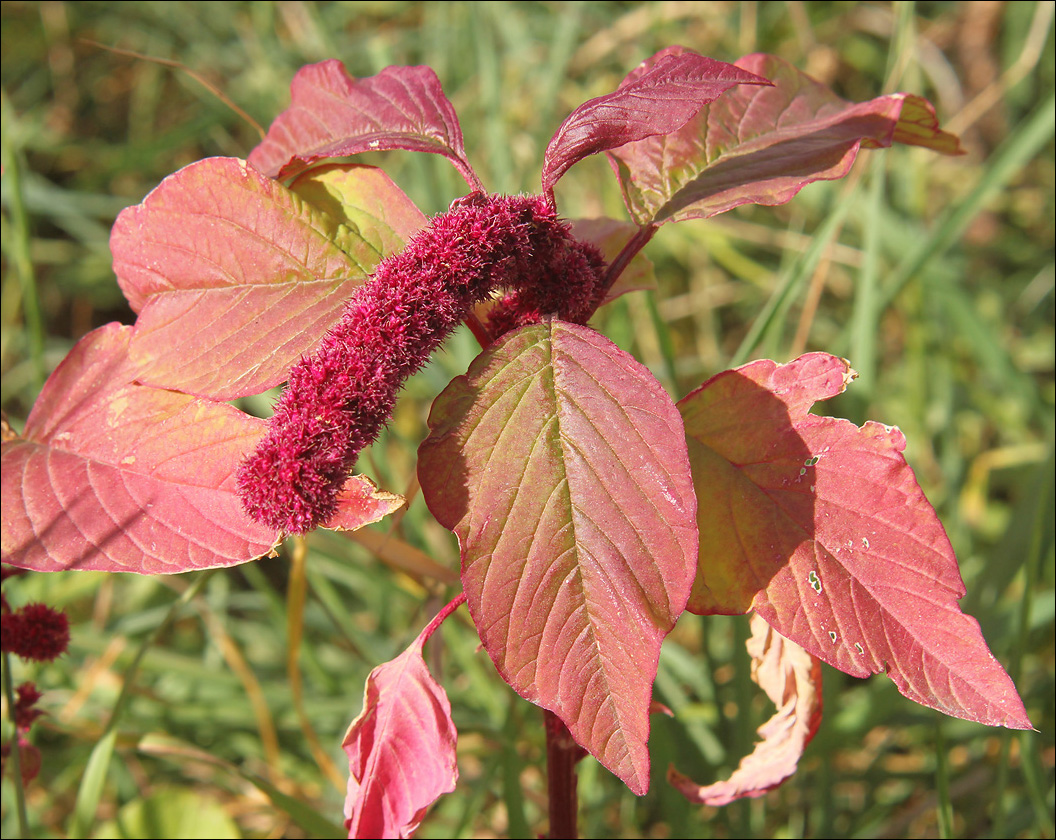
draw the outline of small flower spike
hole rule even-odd
[[[2,625],[2,648],[4,652],[12,653],[22,658],[41,662],[52,661],[66,651],[70,640],[69,624],[65,613],[40,603],[33,603],[15,611],[5,610],[0,617]]]

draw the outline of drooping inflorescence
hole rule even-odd
[[[239,469],[238,486],[245,510],[255,519],[284,533],[303,533],[326,522],[336,510],[337,496],[363,447],[372,442],[390,417],[400,386],[478,304],[503,287],[510,290],[492,309],[487,326],[492,337],[550,315],[583,324],[590,317],[605,263],[595,246],[577,240],[542,196],[491,196],[475,193],[457,201],[412,239],[405,249],[380,262],[371,280],[355,291],[340,322],[326,336],[317,352],[294,366],[263,441]]]

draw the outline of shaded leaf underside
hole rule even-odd
[[[296,175],[315,162],[330,157],[342,157],[363,152],[399,149],[436,153],[448,158],[471,184],[477,180],[465,158],[461,130],[452,104],[448,101],[433,70],[429,67],[391,66],[372,77],[353,78],[340,61],[331,59],[300,69],[291,83],[291,105],[273,122],[264,141],[251,152],[249,161],[270,177],[284,178]]]
[[[573,164],[585,157],[652,136],[668,134],[680,128],[703,107],[738,84],[769,85],[765,79],[736,66],[673,47],[659,52],[630,73],[615,91],[588,101],[574,110],[559,128],[545,150],[541,187],[546,193]]]

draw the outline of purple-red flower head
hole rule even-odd
[[[579,241],[542,196],[492,196],[476,193],[456,201],[448,212],[438,215],[401,251],[380,262],[372,279],[356,291],[339,323],[327,335],[317,352],[294,367],[263,440],[238,471],[238,486],[245,509],[253,518],[284,533],[303,533],[327,521],[336,510],[336,498],[363,447],[372,442],[389,419],[400,387],[474,308],[501,287],[512,290],[494,309],[488,324],[492,337],[550,314],[584,324],[591,314],[604,263],[596,247]]]
[[[38,661],[51,661],[66,651],[70,640],[68,621],[64,613],[40,603],[32,603],[16,611],[8,611],[0,615],[2,646],[3,652],[12,653],[22,658]]]

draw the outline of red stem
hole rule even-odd
[[[482,348],[486,348],[491,344],[493,337],[490,332],[475,311],[470,311],[464,321]]]
[[[422,645],[429,640],[431,636],[444,620],[450,616],[454,611],[466,601],[466,593],[462,592],[446,605],[441,610],[426,627],[419,636]]]
[[[548,836],[552,840],[577,837],[577,778],[575,768],[576,763],[586,755],[586,751],[575,742],[565,724],[552,711],[544,710],[547,748],[547,767],[550,829]]]
[[[659,228],[655,225],[646,225],[640,227],[636,233],[607,268],[603,281],[595,294],[594,304],[595,308],[601,305],[613,285],[633,258],[651,239]]]

